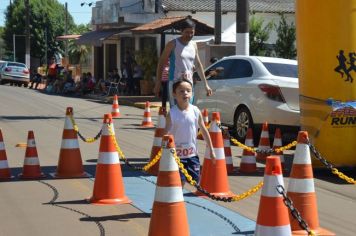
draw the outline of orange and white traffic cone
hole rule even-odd
[[[270,148],[269,133],[268,124],[266,121],[262,126],[261,136],[259,142],[258,149],[261,150],[269,150]],[[257,160],[260,161],[265,161],[266,158],[268,154],[262,153],[263,152],[258,152],[257,155]]]
[[[111,111],[112,118],[119,118],[121,116],[119,108],[118,97],[117,95],[114,95],[112,107],[112,113]]]
[[[272,144],[274,150],[278,148],[282,147],[282,137],[280,128],[276,128],[275,133],[273,144],[273,146]],[[285,167],[285,161],[283,153],[283,151],[275,151],[275,154],[273,155],[276,155],[280,157],[282,168],[283,171]]]
[[[233,173],[233,164],[231,148],[230,140],[230,136],[227,128],[225,128],[225,132],[223,133],[224,145],[224,150],[226,165],[227,173],[229,174]]]
[[[208,111],[205,107],[202,112],[203,121],[205,126],[208,127],[209,123],[209,120]],[[202,140],[204,140],[203,135],[201,133],[200,131],[197,137],[197,139]]]
[[[29,179],[35,179],[39,178],[44,177],[44,175],[41,171],[41,169],[37,151],[35,139],[33,131],[28,131],[27,145],[25,155],[23,169],[22,174],[19,175],[20,178]]]
[[[125,194],[124,184],[123,181],[120,163],[119,156],[113,139],[115,134],[114,131],[111,114],[105,114],[103,121],[102,133],[100,141],[99,155],[97,164],[93,192],[93,196],[89,199],[90,203],[101,205],[108,204],[124,204],[132,202]],[[111,132],[108,130],[110,126]]]
[[[158,177],[157,178],[157,185],[155,195],[155,199],[153,204],[148,236],[186,236],[190,235],[187,215],[183,195],[181,182],[178,165],[171,151],[175,149],[174,139],[172,135],[164,135],[162,141],[163,147],[162,156],[160,160]]]
[[[234,195],[229,188],[224,151],[224,146],[222,134],[221,130],[218,125],[220,122],[220,114],[217,112],[212,112],[212,121],[210,126],[209,131],[216,157],[215,165],[210,158],[210,152],[209,148],[206,148],[204,160],[202,170],[200,182],[200,186],[207,191],[212,194],[216,196],[223,197],[229,197]],[[198,191],[196,194],[200,196],[204,195]]]
[[[245,149],[243,149],[242,158],[241,157],[240,167],[239,171],[242,173],[254,173],[257,171],[256,158],[256,153],[252,151]],[[253,136],[253,132],[251,128],[248,128],[245,140],[245,145],[249,147],[254,148]]]
[[[4,180],[12,178],[11,173],[8,163],[7,158],[4,141],[3,138],[2,131],[0,128],[0,180]]]
[[[283,200],[283,196],[277,191],[276,186],[280,185],[284,187],[282,171],[279,156],[268,156],[266,159],[266,164],[264,178],[264,184],[262,188],[258,213],[255,232],[255,236],[292,236],[288,214],[288,209],[285,205]]]
[[[165,130],[166,122],[166,114],[165,109],[164,107],[160,107],[159,111],[159,115],[155,132],[154,136],[153,145],[151,151],[150,160],[151,162],[161,149],[162,143],[162,138]],[[158,171],[159,163],[158,161],[155,165],[151,166],[151,168],[147,172],[153,175],[157,175]]]
[[[57,169],[54,177],[61,178],[67,178],[84,177],[88,175],[84,171],[79,144],[78,140],[77,133],[74,129],[73,125],[71,121],[71,117],[73,114],[73,107],[67,107],[65,120],[63,132],[62,137],[61,147],[59,157]]]
[[[143,120],[141,126],[142,127],[146,127],[151,128],[149,127],[154,127],[154,125],[152,121],[150,110],[150,102],[146,101],[144,115]]]
[[[291,199],[293,203],[295,208],[299,211],[301,216],[309,226],[309,229],[313,230],[317,235],[335,235],[335,234],[324,229],[319,226],[319,222],[317,206],[317,202],[314,185],[313,173],[310,155],[310,150],[308,144],[308,133],[305,131],[299,131],[297,141],[298,143],[295,152],[289,182],[287,195]],[[294,235],[308,235],[307,232],[300,227],[298,221],[296,220],[290,215],[291,228]]]

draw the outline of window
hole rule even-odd
[[[224,79],[231,79],[240,78],[251,77],[253,73],[253,70],[251,65],[249,61],[241,59],[231,59],[230,61],[231,67],[230,65],[230,70],[225,75],[226,78]]]
[[[217,63],[213,66],[211,67],[205,72],[207,79],[212,80],[217,80],[226,79],[225,76],[231,65],[230,60],[224,60]]]
[[[289,77],[294,78],[298,78],[298,70],[297,65],[287,64],[275,63],[271,63],[263,62],[264,65],[270,73],[276,76]]]

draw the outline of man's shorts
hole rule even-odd
[[[180,159],[181,163],[185,166],[184,167],[188,172],[191,177],[198,183],[199,183],[200,177],[200,163],[199,158],[198,156],[194,156],[189,158],[184,158]],[[183,182],[187,182],[187,180],[183,173],[180,170],[179,174],[180,172],[181,181]]]

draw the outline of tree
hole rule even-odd
[[[264,21],[262,18],[258,18],[254,16],[252,16],[249,23],[250,28],[249,32],[250,44],[250,54],[252,55],[265,56],[267,53],[267,48],[266,43],[269,38],[269,35],[273,27],[273,23],[271,22],[270,22],[264,26],[263,27]]]
[[[296,29],[294,23],[288,24],[283,14],[281,14],[281,19],[279,23],[278,28],[276,25],[277,39],[275,49],[277,56],[280,57],[285,58],[292,59],[296,58],[297,52],[295,45],[296,37]]]
[[[63,52],[64,47],[63,42],[56,41],[56,36],[63,35],[65,31],[65,7],[56,0],[30,0],[30,9],[26,9],[25,8],[23,0],[14,0],[13,3],[8,6],[5,12],[5,27],[2,37],[6,45],[5,49],[11,52],[13,47],[13,34],[18,35],[23,35],[25,31],[25,11],[30,10],[30,27],[31,49],[31,57],[39,58],[43,58],[45,54],[46,37],[45,33],[47,30],[47,44],[48,58],[59,52]],[[24,37],[15,37],[16,41],[16,56],[24,61],[25,50],[24,46],[17,49],[17,46],[24,45]],[[68,12],[68,26],[69,32],[74,26],[73,18]],[[24,55],[21,58],[20,55]]]
[[[91,51],[91,47],[89,47],[86,45],[79,45],[75,43],[75,40],[70,40],[68,43],[68,51],[69,55],[70,63],[82,65],[82,64],[87,62],[88,56]],[[75,26],[71,32],[73,34],[81,34],[90,31],[89,26],[90,25],[79,24],[81,25]]]

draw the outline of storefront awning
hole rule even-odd
[[[132,29],[131,28],[131,32],[136,33],[152,34],[156,34],[169,33],[167,34],[175,33],[179,33],[179,31],[181,24],[186,18],[189,18],[196,23],[195,31],[195,35],[197,36],[208,35],[214,35],[214,28],[211,26],[191,17],[192,16],[178,16],[176,17],[168,17],[157,19],[151,22],[142,25]]]
[[[112,36],[127,30],[131,29],[133,27],[126,27],[122,28],[118,28],[110,29],[98,30],[89,32],[82,34],[76,42],[76,44],[82,45],[83,44],[97,46],[101,46],[103,41],[104,40]]]

